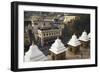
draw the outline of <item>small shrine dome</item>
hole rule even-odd
[[[72,37],[67,44],[71,46],[76,47],[80,45],[81,44],[79,40],[78,40],[76,35],[74,35],[76,34],[72,35]]]
[[[59,54],[67,50],[66,49],[66,48],[59,38],[58,37],[52,45],[50,49],[49,50],[56,54]]]
[[[88,34],[89,40],[91,38],[91,34],[90,33]]]
[[[85,42],[89,41],[89,38],[86,31],[85,30],[79,38],[80,41],[85,41]]]
[[[25,59],[26,63],[28,61],[41,61],[48,60],[48,59],[39,49],[37,45],[34,45],[32,44],[29,49],[28,52],[25,53]]]

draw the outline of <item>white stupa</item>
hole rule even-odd
[[[37,61],[41,61],[48,60],[48,59],[39,49],[37,45],[34,45],[32,44],[29,49],[29,51],[25,53],[25,62]]]
[[[76,35],[74,35],[76,34],[72,35],[72,37],[67,44],[71,46],[76,47],[80,45],[81,44],[79,40],[78,40]]]
[[[89,40],[91,38],[91,34],[89,32],[88,36]]]
[[[86,31],[85,30],[79,38],[80,41],[84,41],[85,42],[89,41],[89,38]]]
[[[58,37],[52,45],[50,49],[49,50],[56,54],[59,54],[67,50],[66,49],[66,48],[59,38]]]

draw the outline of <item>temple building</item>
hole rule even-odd
[[[25,62],[40,61],[43,61],[48,60],[48,57],[43,54],[39,49],[37,45],[33,44],[32,44],[29,49],[28,52],[25,53]]]
[[[72,37],[67,44],[68,44],[69,51],[73,53],[74,54],[78,54],[80,51],[80,46],[81,44],[79,40],[78,40],[76,35],[74,35],[76,34],[72,35]]]
[[[51,45],[57,37],[61,37],[62,33],[62,28],[63,30],[64,26],[61,21],[57,20],[59,19],[44,18],[45,19],[37,20],[33,21],[32,24],[34,32],[37,42],[41,42],[39,44],[42,46],[46,45],[44,46],[49,45],[51,46]]]
[[[79,40],[81,41],[82,44],[80,45],[85,48],[89,47],[89,38],[86,31],[84,31],[80,37],[79,36]]]
[[[64,15],[59,13],[58,15],[58,13],[54,13],[42,12],[37,12],[31,13],[33,12],[27,13],[26,11],[26,16],[24,18],[25,31],[27,31],[29,23],[30,25],[31,23],[32,28],[32,32],[34,35],[36,42],[41,42],[37,44],[42,47],[42,46],[46,45],[50,45],[51,47],[51,45],[58,36],[59,38],[62,34],[62,31],[64,27],[63,21],[64,19]]]
[[[69,15],[65,15],[64,17],[64,21],[62,22],[67,23],[72,22],[81,18],[79,16]]]
[[[50,49],[49,50],[51,54],[52,60],[62,60],[66,59],[66,50],[67,50],[65,46],[64,48],[64,45],[58,37],[52,45]]]
[[[42,28],[38,29],[38,41],[40,41],[41,45],[44,46],[45,44],[45,46],[53,43],[56,38],[61,36],[62,34],[61,29],[57,28]]]

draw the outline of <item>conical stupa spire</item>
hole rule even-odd
[[[40,61],[48,60],[48,59],[39,49],[37,45],[33,44],[32,44],[29,49],[28,52],[25,53],[25,62]]]
[[[67,49],[64,47],[64,45],[58,37],[52,45],[50,49],[49,50],[56,54],[58,54],[63,52]]]
[[[88,36],[90,40],[91,35],[90,32],[88,35]]]
[[[78,40],[76,35],[74,34],[73,33],[72,37],[67,44],[75,47],[80,45],[81,44],[79,40]]]
[[[89,39],[89,38],[86,31],[84,29],[84,32],[82,34],[79,38],[79,40],[84,41],[88,41]]]

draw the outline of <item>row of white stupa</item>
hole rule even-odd
[[[39,49],[37,45],[33,44],[32,44],[29,49],[29,51],[25,53],[25,58],[24,56],[25,62],[39,61],[43,61],[48,60],[50,59],[42,53]],[[84,41],[89,41],[90,39],[90,32],[87,36],[87,33],[86,34],[85,30],[79,38],[78,40],[77,37],[74,33],[74,35],[72,35],[72,37],[67,44],[75,47],[81,44],[79,40]],[[67,49],[64,45],[58,37],[52,45],[50,49],[49,50],[56,54],[59,54],[67,50]]]
[[[79,37],[79,39],[77,39],[77,36],[74,34],[68,43],[68,45],[71,45],[71,46],[77,46],[80,45],[81,43],[80,41],[86,42],[90,40],[90,33],[87,35],[87,32],[86,31],[83,32],[82,35]],[[79,41],[80,40],[80,41]]]

